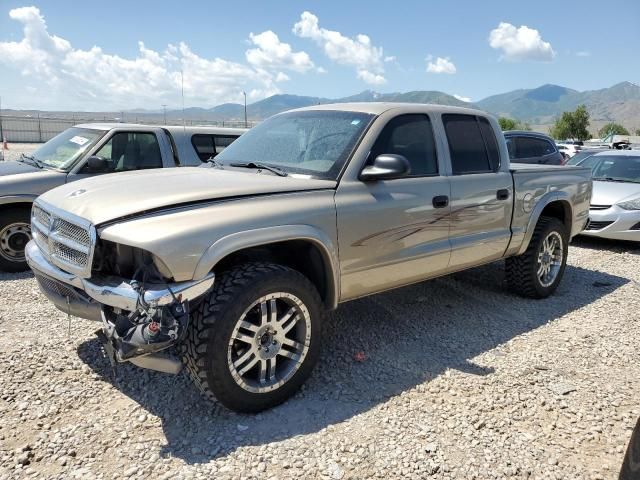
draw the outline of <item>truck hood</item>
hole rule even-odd
[[[5,162],[0,162],[0,177],[11,175],[22,174],[36,172],[42,172],[42,170],[32,165],[25,163],[14,161],[7,161]]]
[[[630,200],[634,198],[640,197],[640,184],[636,183],[631,183],[599,181],[595,180],[593,183],[593,189],[591,203],[593,205],[612,205],[620,202],[624,200]]]
[[[33,198],[50,189],[65,183],[66,179],[66,173],[52,170],[38,168],[34,166],[19,162],[11,161],[0,162],[0,197],[11,195],[19,195],[28,196]]]
[[[310,179],[291,176],[281,177],[267,173],[259,173],[255,170],[225,170],[197,167],[181,167],[110,174],[86,179],[67,184],[49,191],[39,198],[48,204],[86,219],[97,225],[120,218],[155,210],[211,200],[236,198],[255,195],[335,188],[336,181]]]

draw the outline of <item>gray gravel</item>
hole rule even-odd
[[[285,405],[258,415],[238,415],[204,402],[184,375],[174,377],[122,365],[114,375],[93,334],[97,324],[73,318],[69,337],[66,317],[45,301],[30,274],[0,275],[0,479],[9,478],[248,478],[311,478],[334,479],[367,478],[519,478],[616,479],[630,431],[640,413],[638,394],[640,279],[640,246],[581,240],[571,247],[566,277],[555,297],[541,301],[525,300],[503,292],[501,263],[345,304],[325,324],[325,348],[320,364],[306,387]]]

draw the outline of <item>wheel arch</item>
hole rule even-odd
[[[9,195],[5,196],[0,196],[0,212],[10,208],[28,208],[30,209],[37,196],[33,195]]]
[[[275,227],[250,230],[229,235],[217,240],[204,252],[195,269],[193,278],[203,278],[209,271],[222,270],[246,260],[265,260],[276,261],[301,272],[316,286],[326,307],[330,309],[336,309],[339,298],[339,271],[337,250],[333,243],[325,233],[309,225],[287,225]]]
[[[568,194],[561,192],[554,192],[546,197],[543,197],[536,205],[532,211],[527,227],[524,240],[517,254],[519,255],[525,252],[530,242],[537,224],[542,216],[555,218],[562,222],[571,237],[573,221],[573,211]]]

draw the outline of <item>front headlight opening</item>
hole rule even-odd
[[[640,210],[640,198],[636,198],[628,201],[621,202],[617,204],[620,208],[627,210]]]

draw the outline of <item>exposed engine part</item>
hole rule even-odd
[[[144,286],[134,280],[130,285],[139,292],[138,309],[132,312],[119,312],[110,307],[102,308],[103,334],[111,348],[104,348],[110,356],[112,349],[114,359],[119,362],[127,361],[133,358],[151,354],[165,349],[176,343],[182,336],[187,329],[189,318],[189,307],[188,302],[181,302],[180,298],[175,297],[175,302],[167,306],[148,305],[144,300]]]

